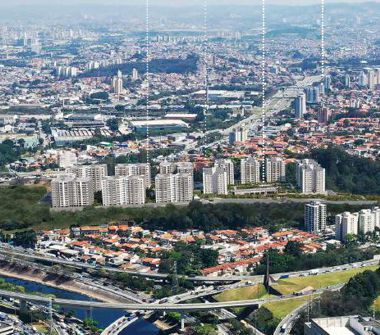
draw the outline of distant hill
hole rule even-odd
[[[178,73],[182,74],[187,73],[195,73],[197,70],[197,65],[199,57],[196,55],[190,55],[185,59],[153,59],[150,63],[150,72],[155,73]],[[123,74],[131,74],[134,67],[141,73],[145,73],[146,69],[146,64],[143,60],[138,62],[131,62],[120,64],[110,66],[98,69],[83,73],[80,77],[84,78],[91,77],[108,77],[115,76],[118,70],[122,71]]]

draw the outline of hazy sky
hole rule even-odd
[[[5,0],[0,0],[0,6],[30,5],[39,4],[46,4],[50,5],[55,4],[62,5],[73,4],[77,5],[84,4],[100,4],[104,5],[109,4],[124,4],[122,5],[131,4],[135,5],[138,4],[145,4],[145,0],[11,0],[13,1]],[[190,5],[203,4],[203,0],[150,0],[151,5]],[[210,5],[225,5],[242,4],[247,5],[252,4],[256,5],[261,3],[261,0],[207,0]],[[279,4],[305,5],[312,4],[318,4],[322,0],[267,0],[268,3]],[[325,0],[326,4],[330,3],[343,2],[370,2],[367,0]],[[371,2],[380,2],[380,0],[374,0]]]

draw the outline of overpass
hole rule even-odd
[[[274,297],[263,299],[246,300],[209,303],[195,303],[183,304],[167,303],[157,304],[143,303],[139,304],[133,303],[115,303],[62,299],[59,298],[55,299],[28,294],[0,290],[0,297],[9,298],[36,303],[37,304],[55,304],[74,308],[93,309],[106,309],[132,311],[160,311],[164,312],[177,311],[183,312],[200,311],[208,311],[219,310],[227,308],[259,306],[269,302],[284,301],[294,299],[295,295],[290,295]],[[302,297],[312,296],[333,289],[328,287],[323,289],[318,290],[302,295]]]

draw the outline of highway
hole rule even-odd
[[[139,320],[139,318],[133,315],[129,316],[122,316],[122,317],[118,319],[105,329],[103,331],[100,335],[116,335],[131,325]]]
[[[275,331],[272,335],[286,335],[290,333],[295,323],[299,317],[299,315],[309,307],[312,303],[312,297],[310,297],[311,299],[300,306],[296,309],[294,310],[290,313],[284,318],[281,321],[277,326]],[[332,291],[337,291],[341,289],[344,285],[340,284],[330,287],[331,292]]]
[[[278,204],[295,203],[299,203],[303,204],[318,200],[314,198],[289,198],[285,197],[283,198],[279,198],[275,199],[271,198],[244,199],[222,198],[215,198],[211,200],[212,201],[203,199],[200,201],[204,204],[246,204],[246,205],[258,203],[267,204]],[[363,205],[363,206],[367,205],[369,206],[378,204],[378,201],[373,200],[334,200],[318,199],[327,204],[346,205]]]
[[[267,119],[271,116],[289,107],[291,103],[298,95],[301,92],[307,87],[312,85],[314,83],[323,80],[321,75],[307,77],[300,81],[295,84],[297,85],[286,88],[284,91],[280,91],[267,100],[265,108],[265,118]],[[228,135],[230,132],[242,127],[242,128],[251,127],[255,123],[262,120],[262,107],[255,107],[253,113],[251,116],[239,122],[231,127],[224,130],[222,132],[223,135]]]
[[[74,308],[93,309],[97,308],[102,309],[108,309],[132,311],[163,311],[167,312],[174,311],[186,312],[195,311],[210,311],[228,308],[242,307],[259,306],[269,302],[282,301],[290,300],[296,297],[293,295],[282,296],[276,297],[272,297],[264,299],[233,301],[209,303],[169,304],[165,303],[161,304],[157,304],[143,303],[139,304],[133,303],[113,303],[90,301],[82,301],[67,299],[52,299],[29,294],[24,294],[10,291],[0,290],[0,296],[6,298],[10,298],[27,301],[39,304],[48,304],[51,302],[58,305]],[[330,290],[330,288],[324,288],[301,296],[305,297],[317,294],[321,294],[326,291]]]

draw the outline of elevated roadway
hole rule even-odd
[[[268,298],[264,299],[233,301],[209,303],[199,303],[179,304],[169,303],[157,304],[143,303],[139,304],[133,303],[113,303],[89,301],[84,301],[58,298],[54,299],[28,294],[0,290],[0,297],[9,298],[41,304],[47,304],[51,303],[74,308],[93,309],[104,309],[132,311],[161,311],[165,312],[176,311],[184,312],[197,311],[208,311],[219,310],[227,308],[244,307],[256,306],[258,307],[268,302],[283,301],[294,299],[294,295],[281,296]],[[325,288],[302,295],[302,297],[312,296],[316,294],[321,294],[326,291],[330,291],[330,288]]]

